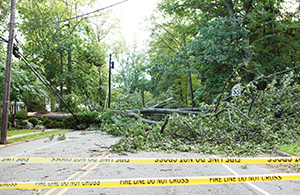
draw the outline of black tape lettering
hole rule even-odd
[[[116,159],[115,163],[116,162],[123,163],[129,163],[130,161],[130,159]]]
[[[238,177],[238,181],[240,182],[244,182],[247,181],[247,177]]]
[[[92,162],[96,163],[97,161],[97,159],[88,159],[88,162]]]
[[[177,161],[177,159],[155,159],[154,162],[157,163],[176,163]]]
[[[82,183],[80,182],[69,182],[69,185],[72,186],[78,186]]]
[[[121,180],[120,183],[120,185],[132,185],[132,184],[131,180]]]
[[[70,162],[73,160],[70,158],[52,158],[51,162]]]
[[[185,179],[169,179],[170,184],[184,184],[189,183],[189,180],[184,178]]]
[[[34,186],[46,186],[46,183],[44,182],[39,182],[34,184],[36,185]]]
[[[282,177],[280,176],[263,176],[261,177],[262,181],[277,181],[282,180]]]
[[[75,159],[72,161],[76,163],[77,161],[78,163],[82,162],[86,162],[86,160],[84,159]]]
[[[61,182],[61,186],[68,186],[69,182]]]
[[[180,162],[187,163],[192,163],[193,161],[193,159],[180,159]]]
[[[0,187],[16,187],[17,185],[17,183],[0,183]]]
[[[226,159],[225,162],[228,163],[238,163],[242,160],[240,159]]]
[[[167,184],[168,180],[166,179],[158,179],[157,182],[157,184]]]
[[[155,184],[155,180],[147,180],[147,184]]]
[[[230,177],[226,178],[223,178],[224,182],[236,182],[236,178],[234,177]]]
[[[208,161],[208,162],[215,163],[219,163],[219,159],[210,158]]]
[[[49,181],[48,186],[60,186],[58,182],[50,182]]]
[[[211,178],[208,180],[212,183],[221,183],[222,182],[222,178]]]
[[[205,159],[195,159],[195,160],[198,164],[200,162],[205,163]]]
[[[15,161],[18,162],[28,162],[29,158],[19,158]]]
[[[86,182],[82,182],[82,186],[99,186],[100,185],[100,181],[84,181]]]
[[[269,162],[270,162],[273,160],[271,159],[266,160]]]
[[[259,177],[249,177],[248,180],[251,181],[259,181]]]
[[[4,158],[0,161],[3,162],[14,162],[14,158]]]
[[[135,185],[144,184],[142,185],[146,184],[145,181],[146,180],[133,180],[133,184]]]

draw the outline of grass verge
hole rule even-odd
[[[25,129],[11,129],[10,131],[10,128],[7,132],[7,136],[10,136],[24,134],[34,132],[40,132],[43,130]]]
[[[287,145],[288,144],[279,146],[279,149],[283,151],[296,156],[300,156],[300,144],[293,144]]]
[[[19,142],[22,141],[36,138],[45,136],[50,135],[52,135],[58,133],[62,133],[67,131],[69,131],[65,129],[63,130],[59,130],[47,131],[39,133],[28,135],[23,136],[9,139],[9,137],[7,141],[11,143]]]

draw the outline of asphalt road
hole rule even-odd
[[[112,179],[141,178],[191,177],[202,176],[243,175],[268,174],[283,173],[276,166],[262,165],[246,165],[232,164],[228,165],[220,164],[136,164],[103,164],[99,165],[91,164],[24,164],[0,164],[0,182],[25,182],[58,181],[72,181],[89,180]],[[197,158],[216,157],[209,155],[204,155],[192,153],[180,153],[176,154],[168,153],[141,152],[134,154],[111,154],[108,150],[109,147],[117,142],[120,138],[116,137],[100,132],[92,132],[74,131],[66,134],[67,139],[63,141],[56,140],[56,136],[52,141],[47,138],[6,147],[0,148],[0,157],[20,157],[63,158],[165,158]],[[300,194],[300,181],[274,181],[270,182],[259,182],[236,184],[196,185],[184,186],[135,187],[109,188],[46,189],[42,189],[40,194],[47,195],[61,194],[68,195],[90,195],[94,194],[103,195],[125,195],[172,194],[177,195],[194,194],[227,194],[239,194],[243,195],[264,194],[272,194],[293,195]],[[37,190],[33,191],[15,190],[0,190],[0,194],[36,194]]]

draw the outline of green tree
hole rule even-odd
[[[187,58],[190,62],[191,68],[201,81],[201,86],[197,90],[195,99],[199,99],[199,101],[212,102],[217,95],[221,92],[225,82],[235,69],[237,74],[244,81],[248,82],[254,79],[255,75],[268,74],[275,71],[284,70],[286,67],[295,66],[290,59],[289,52],[293,53],[294,59],[298,51],[299,44],[295,39],[298,35],[298,22],[295,18],[295,13],[291,13],[283,10],[283,0],[271,0],[265,1],[241,0],[237,1],[227,0],[219,0],[215,1],[209,0],[200,1],[192,0],[163,0],[159,6],[159,11],[164,17],[164,24],[168,24],[168,20],[172,21],[171,29],[164,33],[159,35],[161,42],[167,45],[166,50],[176,52],[176,56],[170,58],[170,52],[153,52],[154,59],[158,59],[158,56],[162,56],[160,60],[156,60],[161,67],[162,61],[175,62],[182,62]],[[187,34],[187,44],[175,47],[172,42],[178,33],[180,35]],[[175,21],[186,21],[181,28],[176,28]],[[185,58],[179,58],[180,54],[177,50],[186,51]],[[228,91],[237,80],[226,84]],[[159,72],[160,67],[156,68],[154,63],[153,72]],[[167,34],[172,34],[172,38],[167,38]],[[176,66],[173,70],[178,70],[180,66]],[[185,28],[190,29],[190,33],[184,30]]]
[[[145,106],[145,102],[144,97],[145,91],[148,91],[148,84],[147,73],[146,71],[148,67],[148,61],[146,53],[138,50],[136,46],[133,46],[132,50],[129,52],[119,54],[117,58],[118,63],[119,67],[115,69],[117,73],[113,75],[113,80],[124,93],[128,96],[134,96],[134,94],[140,94],[136,97],[141,97],[141,99],[134,103],[140,107]]]
[[[86,102],[90,105],[98,102],[102,108],[105,97],[106,69],[104,66],[106,64],[105,55],[107,48],[105,43],[101,42],[110,31],[106,30],[116,23],[104,25],[108,17],[106,13],[101,14],[102,19],[97,19],[97,23],[88,17],[77,17],[79,13],[77,12],[79,5],[83,5],[86,1],[54,1],[50,0],[40,2],[30,0],[19,3],[19,11],[22,21],[20,27],[26,42],[23,48],[27,55],[33,56],[32,61],[39,66],[45,76],[55,88],[60,88],[60,92],[65,97],[72,108],[76,108],[78,104]],[[96,13],[92,17],[100,17]],[[48,9],[49,5],[51,9]],[[99,80],[99,82],[94,81]]]
[[[164,83],[164,79],[173,79],[180,78],[181,82],[169,82],[173,84],[164,89],[170,89],[169,91],[175,92],[172,96],[182,97],[178,99],[182,105],[187,102],[187,93],[189,94],[192,107],[194,107],[194,92],[193,85],[195,78],[193,75],[194,68],[191,63],[191,55],[189,54],[188,45],[189,41],[198,34],[197,24],[198,22],[195,17],[189,17],[181,15],[179,16],[174,16],[171,14],[167,13],[158,21],[165,21],[162,23],[157,23],[158,18],[153,17],[152,20],[153,27],[151,28],[152,32],[149,52],[151,61],[151,74],[153,81],[158,82],[162,81]],[[159,85],[158,83],[154,85],[153,91],[157,94],[161,93],[160,89],[154,87]],[[195,16],[195,13],[190,13],[192,16]],[[187,81],[183,80],[187,79]]]

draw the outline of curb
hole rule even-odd
[[[275,150],[278,155],[285,157],[297,157],[293,155],[285,152],[277,148]]]
[[[9,143],[1,145],[0,144],[0,149],[3,148],[4,148],[20,144],[33,141],[49,137],[52,135],[46,135],[44,136],[38,137],[30,139],[17,142]],[[55,135],[59,135],[57,134],[72,132],[72,130],[68,130],[58,133],[53,134]]]

